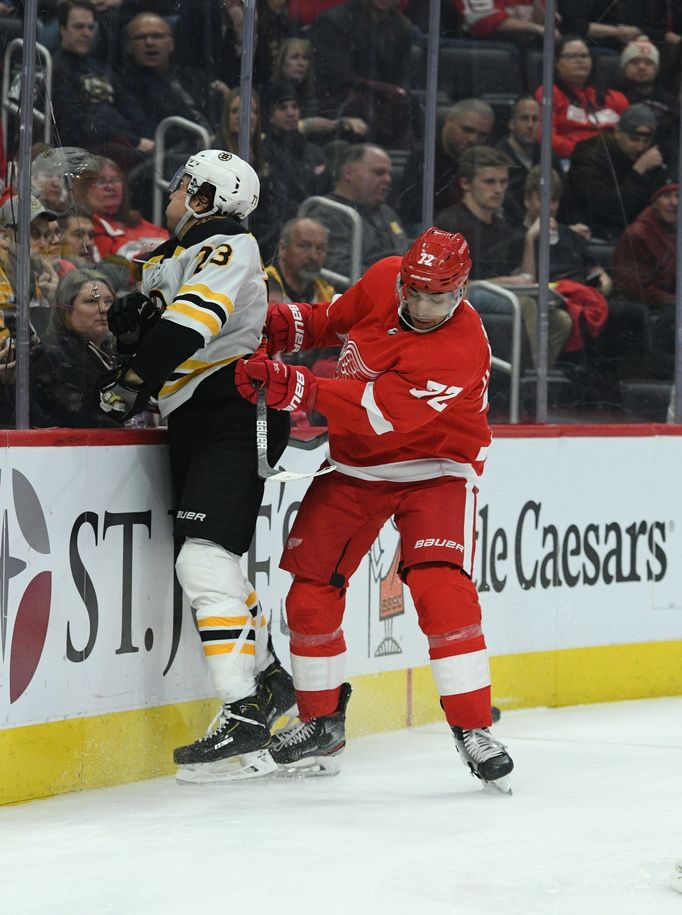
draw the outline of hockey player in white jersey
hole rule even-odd
[[[256,409],[235,391],[234,372],[236,361],[258,349],[267,309],[266,276],[256,241],[240,222],[258,205],[259,179],[250,165],[229,152],[206,150],[190,156],[171,183],[166,216],[171,239],[153,252],[143,267],[142,296],[115,302],[109,323],[122,349],[135,352],[125,368],[102,392],[102,407],[123,419],[144,408],[149,396],[157,396],[162,418],[167,422],[175,505],[174,535],[180,548],[176,562],[177,577],[193,609],[206,660],[222,705],[206,736],[174,751],[179,781],[218,781],[263,776],[277,768],[269,755],[270,722],[295,702],[291,680],[275,657],[257,596],[239,564],[252,539],[265,485],[257,474]],[[289,429],[288,414],[269,410],[269,461],[273,465],[286,447]]]

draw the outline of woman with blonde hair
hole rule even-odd
[[[239,155],[239,135],[240,91],[239,86],[231,89],[225,94],[220,121],[220,128],[213,144],[213,149],[221,149]],[[250,147],[249,161],[260,176],[265,166],[262,148],[262,137],[260,119],[260,104],[257,95],[251,94]]]

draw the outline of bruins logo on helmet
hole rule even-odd
[[[218,159],[221,161],[228,161],[232,158],[232,154],[228,152],[222,152],[218,155]]]

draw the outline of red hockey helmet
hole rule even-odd
[[[404,322],[417,332],[427,332],[441,325],[450,318],[464,297],[471,264],[469,247],[463,235],[450,233],[431,227],[419,236],[403,256],[398,282],[399,313]]]

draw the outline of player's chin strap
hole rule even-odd
[[[265,389],[261,388],[258,393],[256,405],[256,438],[258,461],[258,474],[262,479],[282,482],[300,480],[323,475],[335,470],[336,466],[332,464],[318,471],[306,473],[291,472],[274,468],[269,465],[267,453],[268,439],[266,394]]]
[[[213,215],[218,212],[218,206],[216,205],[209,211],[200,213],[191,207],[190,202],[193,196],[187,193],[184,203],[184,205],[186,212],[180,219],[175,227],[173,234],[177,237],[191,218],[200,219]]]

